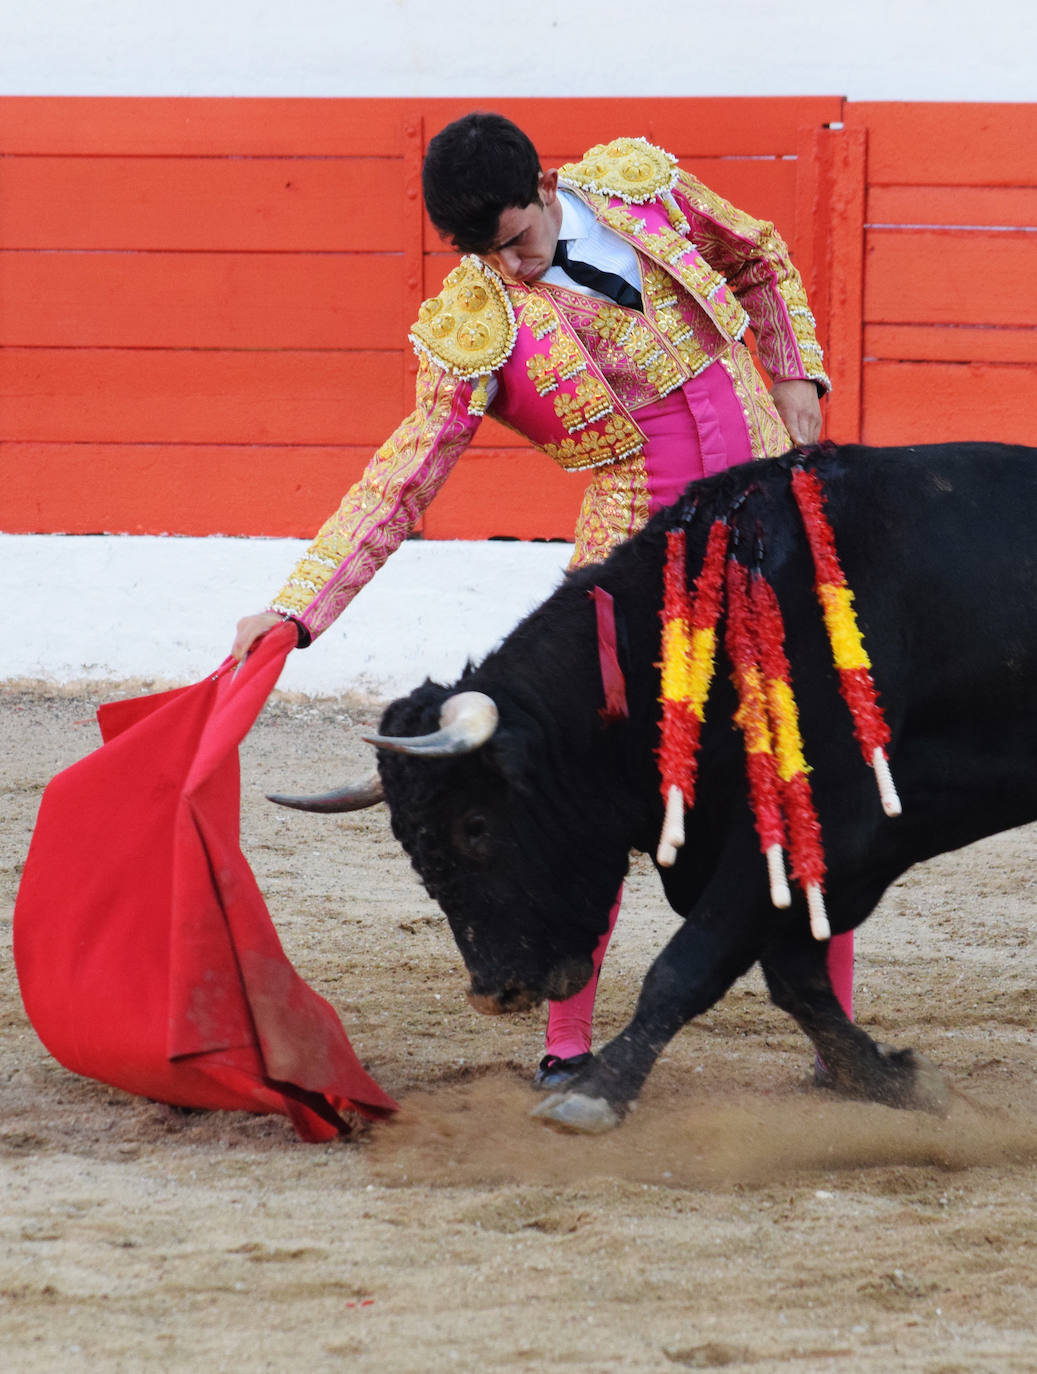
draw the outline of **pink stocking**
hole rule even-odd
[[[599,939],[592,957],[594,970],[591,978],[583,989],[565,1001],[550,1001],[545,1043],[547,1053],[563,1059],[571,1058],[589,1051],[591,1044],[593,1011],[598,979],[602,962],[618,916],[622,897],[622,886],[609,915],[608,929]]]
[[[829,942],[827,961],[829,975],[835,995],[849,1018],[853,1020],[854,935],[853,930],[843,934],[834,935]]]
[[[849,1019],[853,1020],[854,935],[853,930],[845,933],[832,936],[829,942],[827,957],[827,965],[830,981],[836,997]],[[814,1072],[816,1081],[824,1081],[828,1076],[821,1056],[815,1056]]]

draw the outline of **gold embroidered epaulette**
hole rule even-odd
[[[441,367],[460,378],[469,380],[492,373],[508,359],[516,341],[517,328],[513,309],[502,281],[475,256],[466,256],[447,276],[438,295],[423,302],[409,338],[416,350],[425,354]]]
[[[590,192],[616,197],[633,204],[643,204],[672,190],[676,180],[676,157],[641,137],[615,139],[611,143],[596,145],[587,151],[581,161],[564,165],[559,170],[559,177],[564,182]]]

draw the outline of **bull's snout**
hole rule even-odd
[[[543,1000],[542,995],[536,995],[527,989],[509,988],[497,993],[478,993],[473,988],[468,991],[467,998],[470,1004],[478,1013],[486,1015],[500,1015],[531,1010]]]
[[[470,1005],[482,1015],[499,1015],[527,1011],[539,1005],[545,998],[560,1002],[574,995],[584,987],[593,974],[593,964],[587,959],[567,961],[551,970],[542,989],[533,989],[526,985],[510,984],[494,990],[479,989],[474,979],[467,995]]]

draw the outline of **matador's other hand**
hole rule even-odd
[[[774,383],[771,390],[771,398],[794,444],[799,445],[809,445],[818,442],[822,428],[822,418],[817,389],[813,381],[801,380],[787,380]]]

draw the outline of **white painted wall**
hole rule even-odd
[[[606,0],[567,0],[565,6],[476,4],[469,0],[224,0],[8,0],[0,17],[0,93],[61,95],[378,96],[746,95],[827,94],[866,99],[1029,101],[1036,95],[1032,7],[1023,0],[723,0],[705,6],[688,0],[656,0],[648,8]],[[647,18],[657,21],[652,39],[638,44],[635,28]]]

